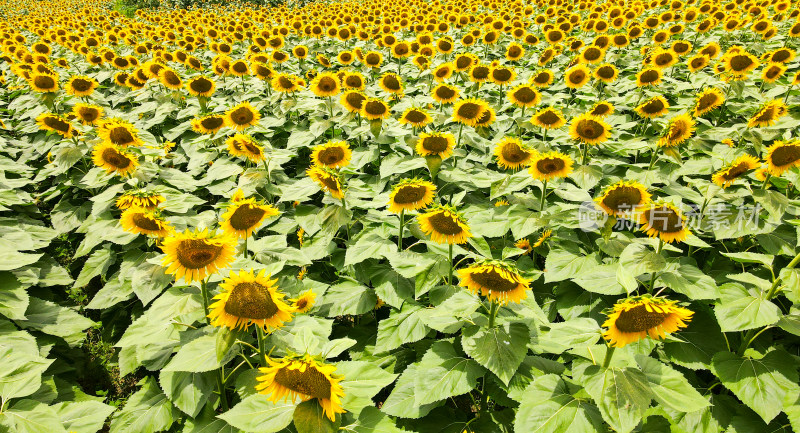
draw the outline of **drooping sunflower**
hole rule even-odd
[[[257,201],[253,198],[233,201],[221,218],[220,226],[225,233],[242,239],[246,239],[261,226],[265,219],[279,215],[279,211],[272,206]]]
[[[423,127],[427,125],[433,121],[432,117],[428,113],[425,109],[420,108],[416,107],[410,107],[404,111],[398,120],[402,124],[411,125],[415,127]]]
[[[209,306],[209,317],[213,326],[226,327],[233,330],[240,329],[247,329],[251,324],[268,332],[282,328],[286,322],[291,321],[295,308],[283,301],[285,294],[279,291],[275,280],[263,270],[256,274],[251,269],[248,273],[242,270],[237,273],[233,272],[220,284],[221,293],[212,298],[216,301]]]
[[[554,107],[545,107],[533,115],[530,121],[532,124],[545,129],[557,129],[563,126],[567,122],[560,110]]]
[[[545,181],[556,178],[562,178],[568,176],[573,170],[573,162],[572,158],[565,154],[554,151],[536,154],[530,159],[529,166],[529,172],[533,178],[541,181]]]
[[[438,204],[428,208],[430,209],[416,218],[421,230],[435,242],[442,244],[464,244],[472,236],[470,229],[465,219],[452,207]]]
[[[640,71],[636,76],[636,82],[638,87],[655,86],[661,84],[662,80],[662,73],[661,69],[653,67],[649,67]]]
[[[165,198],[160,193],[143,190],[134,190],[125,192],[117,199],[116,204],[118,209],[123,210],[136,207],[148,210],[153,210],[157,208],[159,204],[165,202]]]
[[[687,228],[686,218],[681,211],[671,204],[665,202],[651,203],[639,211],[638,215],[640,224],[642,225],[641,230],[651,237],[657,237],[663,241],[668,243],[677,242],[683,242],[690,233],[688,226]]]
[[[236,238],[224,233],[209,232],[207,229],[203,231],[185,231],[181,233],[175,233],[164,239],[161,247],[166,256],[161,263],[166,268],[165,273],[173,275],[177,281],[182,278],[188,283],[202,280],[208,275],[215,273],[220,269],[227,267],[234,259],[236,243]]]
[[[465,287],[475,294],[479,293],[490,301],[504,305],[510,302],[519,303],[526,298],[530,289],[530,280],[522,277],[514,267],[507,263],[495,260],[484,260],[473,264],[466,268],[458,270],[458,274],[460,281],[459,285]]]
[[[548,229],[544,230],[543,231],[539,237],[532,246],[532,248],[537,248],[543,245],[546,241],[552,237],[552,230]]]
[[[300,295],[297,299],[293,302],[296,313],[305,313],[311,310],[314,305],[317,295],[310,288],[309,290]]]
[[[488,104],[482,100],[474,98],[470,98],[456,102],[453,107],[452,120],[468,126],[476,126],[481,117],[488,107]]]
[[[780,176],[789,169],[800,166],[800,141],[785,142],[783,141],[775,141],[767,150],[767,154],[765,159],[768,164],[767,171],[773,176]]]
[[[313,166],[306,171],[307,175],[319,185],[324,190],[330,193],[333,198],[340,199],[344,198],[344,193],[338,173],[326,168],[317,166]]]
[[[311,158],[314,165],[333,169],[347,166],[350,162],[352,155],[350,148],[347,142],[343,141],[331,141],[316,146],[312,149]]]
[[[45,112],[36,117],[36,122],[41,130],[54,132],[65,138],[71,138],[74,132],[74,128],[68,119],[53,113]]]
[[[764,127],[773,125],[779,119],[788,113],[788,108],[782,100],[776,99],[767,102],[761,106],[757,112],[748,120],[748,127]]]
[[[756,157],[749,155],[742,155],[736,159],[729,165],[718,171],[712,176],[712,181],[724,189],[732,185],[736,180],[749,171],[760,167],[761,165],[759,161]]]
[[[615,108],[614,105],[606,101],[598,101],[587,114],[600,118],[604,118],[612,114],[613,114]]]
[[[110,119],[101,123],[97,130],[97,135],[107,144],[125,147],[140,146],[144,144],[142,140],[138,135],[137,129],[131,124],[125,121],[118,119]]]
[[[102,116],[104,111],[102,107],[96,105],[81,103],[77,103],[72,110],[72,114],[84,124],[87,125],[96,125]]]
[[[572,119],[569,132],[571,137],[576,140],[586,144],[595,145],[606,142],[610,138],[611,128],[602,118],[586,113]]]
[[[247,101],[245,101],[231,108],[225,112],[225,125],[237,130],[243,130],[258,123],[258,122],[262,115]]]
[[[336,369],[335,365],[325,364],[322,360],[309,355],[297,356],[286,357],[277,361],[267,358],[270,367],[258,369],[264,374],[255,378],[260,382],[255,389],[261,394],[269,395],[268,400],[274,402],[287,399],[294,401],[299,397],[302,402],[316,397],[325,415],[333,422],[336,418],[336,414],[346,412],[341,406],[341,399],[345,394],[339,382],[344,378],[335,374]]]
[[[447,84],[438,84],[432,91],[432,98],[436,101],[443,104],[448,104],[453,102],[458,99],[460,93],[458,88]]]
[[[129,207],[123,211],[120,217],[120,223],[124,230],[131,233],[140,234],[161,238],[169,235],[173,229],[165,219],[159,215],[158,210],[152,210],[136,207]]]
[[[413,211],[421,209],[431,204],[436,190],[436,186],[430,182],[416,178],[406,179],[402,180],[392,188],[389,199],[388,206],[389,212],[398,214],[402,211]]]
[[[377,98],[368,98],[363,101],[361,112],[361,116],[369,120],[376,120],[388,118],[390,115],[390,109],[387,103],[381,99]]]
[[[498,165],[505,169],[517,169],[527,164],[536,152],[535,150],[529,149],[523,144],[519,138],[513,137],[505,137],[495,146],[494,155],[496,156]]]
[[[446,62],[439,65],[434,69],[433,69],[432,73],[434,80],[440,83],[451,77],[453,73],[454,67],[452,63]]]
[[[694,73],[701,70],[709,65],[710,59],[707,55],[702,54],[698,54],[688,59],[687,65],[690,72]]]
[[[541,100],[541,96],[537,90],[532,85],[526,84],[520,84],[510,89],[507,93],[507,97],[512,104],[518,107],[535,107]]]
[[[134,171],[138,165],[138,158],[131,153],[124,150],[124,148],[112,144],[102,143],[94,147],[93,154],[93,161],[96,166],[104,169],[109,173],[113,173],[122,176],[130,175]]]
[[[263,147],[256,142],[251,136],[242,134],[236,134],[226,139],[226,145],[228,150],[231,155],[248,159],[249,160],[254,163],[258,163],[265,159]]]
[[[573,89],[577,89],[583,86],[588,82],[592,75],[591,70],[584,64],[580,63],[572,67],[565,72],[565,83],[567,87]]]
[[[694,119],[687,113],[684,113],[672,118],[665,129],[663,134],[659,139],[657,143],[659,147],[671,147],[678,146],[692,136],[694,131],[695,123]]]
[[[28,81],[30,88],[36,92],[43,93],[54,92],[58,90],[59,85],[58,74],[53,74],[36,72],[30,74]]]
[[[446,132],[437,132],[435,131],[430,133],[423,132],[420,135],[415,148],[418,154],[425,156],[438,156],[443,160],[448,158],[452,153],[456,143],[455,138],[452,133]]]
[[[194,131],[200,134],[206,134],[213,135],[225,126],[225,117],[218,115],[209,115],[203,117],[192,119],[191,124]]]
[[[640,116],[644,118],[654,118],[662,116],[668,113],[670,105],[666,99],[661,95],[657,95],[644,102],[635,108],[635,112]]]
[[[650,202],[651,196],[646,187],[638,182],[621,180],[605,189],[602,195],[595,200],[599,207],[607,214],[613,216],[622,216],[628,213],[634,212],[642,206]]]
[[[614,308],[607,312],[607,319],[602,326],[608,329],[602,334],[612,347],[621,347],[636,342],[649,336],[654,339],[664,339],[666,334],[673,333],[687,326],[693,315],[692,311],[677,305],[677,301],[671,301],[666,299],[647,296],[628,298],[615,304]]]
[[[209,97],[214,93],[215,89],[215,82],[211,79],[207,77],[203,76],[198,76],[187,81],[186,85],[186,89],[190,94],[194,96]]]
[[[712,87],[703,90],[696,98],[693,114],[695,117],[699,117],[709,112],[722,105],[725,101],[725,97],[722,91],[716,87]]]
[[[363,103],[367,98],[363,92],[359,90],[352,89],[344,91],[340,98],[340,103],[348,112],[353,113],[360,113],[363,107]]]
[[[85,97],[90,96],[99,85],[99,83],[93,78],[81,75],[70,77],[70,79],[65,85],[65,90],[68,94],[79,97]]]
[[[311,82],[310,88],[314,94],[320,97],[326,97],[338,95],[341,90],[341,85],[338,77],[336,74],[329,72],[323,72],[316,76]]]

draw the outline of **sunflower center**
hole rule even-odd
[[[299,370],[285,367],[278,370],[275,376],[275,381],[284,387],[296,392],[316,398],[327,399],[331,398],[331,384],[324,374],[319,372],[316,368],[309,366],[302,372]]]
[[[281,88],[286,89],[290,89],[294,87],[294,82],[287,77],[283,76],[281,76],[278,80],[278,82]]]
[[[736,55],[731,58],[730,65],[732,70],[736,72],[740,72],[746,70],[753,65],[753,60],[748,56],[744,55]]]
[[[181,80],[179,76],[174,72],[170,70],[167,70],[163,75],[164,80],[170,85],[177,86],[181,84]]]
[[[673,59],[672,55],[671,54],[667,52],[668,53],[662,53],[657,56],[656,55],[655,64],[661,66],[669,64]]]
[[[90,90],[92,86],[92,82],[81,78],[77,78],[72,81],[72,87],[76,90],[80,92],[84,92]]]
[[[447,86],[441,86],[436,89],[436,95],[440,98],[445,100],[453,98],[455,95],[455,91],[451,88]]]
[[[658,72],[658,71],[650,69],[651,70],[647,70],[642,73],[640,78],[642,83],[650,83],[654,82],[658,80],[660,76]]]
[[[407,185],[399,188],[395,194],[393,199],[395,203],[402,204],[409,204],[416,203],[423,199],[427,191],[426,187],[422,185]]]
[[[799,159],[800,159],[800,145],[794,144],[790,144],[788,145],[784,145],[775,149],[771,155],[771,160],[774,165],[780,167],[793,163]]]
[[[514,163],[518,163],[527,159],[530,155],[530,153],[524,150],[516,143],[506,143],[502,148],[501,153],[504,160]]]
[[[345,98],[349,105],[357,109],[361,109],[363,103],[366,98],[361,93],[353,92],[348,94]]]
[[[378,116],[386,114],[387,109],[386,105],[380,101],[370,101],[366,103],[364,108],[366,112],[372,115]]]
[[[630,186],[619,186],[609,191],[602,203],[609,208],[617,212],[631,210],[633,206],[641,205],[642,199],[642,195],[640,189]]]
[[[457,115],[462,118],[469,120],[478,118],[482,114],[483,108],[480,104],[475,103],[471,102],[466,102],[459,107],[457,111]]]
[[[379,55],[374,53],[369,53],[365,58],[366,63],[371,66],[379,64],[381,60]]]
[[[422,143],[422,147],[426,150],[430,152],[439,153],[446,151],[449,145],[449,141],[445,137],[437,136],[430,136],[424,138]]]
[[[258,320],[268,319],[272,317],[279,311],[279,307],[274,302],[268,287],[255,282],[243,282],[236,285],[232,290],[227,301],[225,302],[224,307],[225,312],[239,318]]]
[[[43,89],[50,89],[55,87],[55,81],[52,77],[44,75],[34,77],[34,82],[37,87]]]
[[[112,148],[106,148],[102,154],[103,160],[107,163],[119,169],[124,169],[130,166],[132,160],[126,156],[118,152]]]
[[[500,82],[506,82],[508,81],[512,78],[512,74],[510,70],[505,68],[499,68],[492,71],[492,77],[496,80]]]
[[[474,67],[471,74],[474,79],[478,79],[478,80],[487,78],[489,74],[489,68],[488,68],[484,66],[477,66],[475,67]]]
[[[209,117],[205,118],[201,121],[201,125],[205,128],[209,130],[215,130],[221,127],[224,123],[224,119],[220,117]]]
[[[384,77],[383,82],[384,86],[390,90],[391,90],[395,91],[400,90],[401,86],[399,81],[396,76],[392,75],[391,75]]]
[[[657,113],[663,110],[664,106],[663,102],[659,99],[655,99],[646,103],[642,108],[642,111],[648,114],[652,114]]]
[[[599,123],[590,119],[586,119],[579,122],[576,129],[579,136],[585,139],[595,139],[602,136],[605,130],[605,128]]]
[[[439,78],[447,77],[449,75],[450,71],[450,69],[446,67],[442,67],[442,68],[437,69],[435,75]]]
[[[565,164],[564,160],[560,158],[548,157],[537,161],[536,166],[539,172],[546,174],[557,172],[565,168]]]
[[[202,239],[187,239],[181,241],[176,250],[178,260],[183,267],[189,269],[200,269],[205,267],[212,263],[219,257],[223,250],[223,246],[211,244]]]
[[[748,171],[749,166],[746,162],[742,162],[730,168],[720,176],[725,180],[732,180],[737,178]]]
[[[254,120],[254,114],[249,108],[245,107],[240,107],[236,109],[231,113],[231,119],[238,125],[244,125],[248,124]]]
[[[70,124],[62,120],[57,117],[52,116],[48,116],[44,118],[44,124],[53,129],[60,132],[67,132],[70,128]]]
[[[591,114],[599,116],[602,116],[609,112],[611,108],[609,105],[605,104],[600,104],[596,106],[595,106],[593,110],[592,109]]]
[[[773,66],[767,70],[765,75],[767,79],[773,79],[780,75],[781,71],[782,70],[778,67]]]
[[[548,74],[544,73],[539,73],[541,74],[537,74],[534,78],[533,81],[539,84],[545,84],[550,81],[550,77]]]
[[[660,206],[662,207],[651,208],[645,212],[645,219],[648,226],[662,233],[674,233],[682,230],[684,226],[682,218],[672,209],[666,206]]]
[[[551,125],[557,123],[560,119],[556,113],[551,110],[548,110],[536,116],[539,122],[545,125]]]
[[[527,104],[533,102],[536,98],[536,94],[533,89],[527,87],[523,87],[516,90],[513,95],[515,99],[521,103]]]
[[[338,163],[343,160],[345,154],[343,149],[337,145],[333,147],[328,147],[319,152],[318,159],[326,165],[332,165]]]
[[[444,212],[439,212],[429,217],[429,221],[434,230],[439,233],[446,235],[456,235],[463,232],[463,228],[459,224],[457,219],[453,215],[449,215]]]
[[[140,228],[144,230],[151,231],[157,231],[161,230],[161,226],[159,223],[159,221],[146,215],[142,213],[137,213],[133,215],[132,219],[135,225]]]
[[[615,326],[622,332],[630,333],[647,331],[647,330],[661,325],[669,315],[668,313],[661,313],[653,311],[648,311],[646,305],[638,305],[626,311],[621,312],[615,322]]]
[[[360,88],[363,84],[363,83],[360,77],[356,75],[351,75],[346,78],[345,83],[348,87],[356,88]]]
[[[109,133],[109,138],[112,143],[123,146],[128,145],[134,142],[134,138],[131,132],[126,127],[122,126],[118,126],[111,129]]]
[[[470,278],[481,286],[486,288],[494,292],[507,292],[516,289],[518,286],[518,282],[504,278],[496,269],[492,268],[487,271],[471,273]]]
[[[337,179],[332,176],[327,174],[322,174],[324,175],[319,176],[319,181],[324,185],[331,191],[339,191],[339,184],[337,181]]]
[[[718,96],[714,93],[710,93],[702,96],[698,101],[697,108],[701,111],[716,105],[718,100]]]
[[[420,123],[426,120],[426,114],[418,110],[411,110],[406,114],[406,118],[409,122],[416,123]]]
[[[211,90],[212,86],[212,82],[210,80],[201,77],[194,80],[189,84],[192,90],[198,93],[205,93]]]
[[[334,78],[327,76],[320,78],[318,85],[318,89],[324,92],[330,92],[335,90],[337,86],[336,80]]]
[[[237,73],[242,74],[246,73],[248,70],[247,65],[243,62],[235,62],[231,67],[232,70]]]
[[[88,107],[83,107],[78,110],[78,113],[82,120],[89,122],[96,120],[99,116],[99,112],[96,108]]]
[[[775,62],[781,62],[781,63],[789,59],[790,55],[790,54],[788,50],[777,50],[772,56],[772,60]]]
[[[700,58],[695,58],[691,60],[691,66],[694,68],[699,68],[705,65],[705,59],[702,57],[698,57]]]
[[[602,51],[597,48],[593,47],[588,47],[584,53],[584,57],[586,60],[593,61],[599,59]]]

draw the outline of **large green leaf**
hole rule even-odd
[[[720,287],[722,295],[714,310],[720,326],[723,332],[741,331],[774,324],[780,319],[780,312],[778,306],[766,298],[766,293],[757,289],[747,289],[739,284],[729,283]]]
[[[161,371],[159,378],[159,383],[164,393],[171,402],[179,409],[191,417],[196,417],[207,401],[216,383],[214,376],[219,372],[199,373],[177,371],[179,372]]]
[[[431,410],[437,406],[437,403],[423,404],[416,404],[415,383],[416,379],[419,372],[417,364],[412,364],[407,366],[400,377],[397,381],[392,391],[380,409],[383,413],[402,418],[420,418],[428,414]]]
[[[474,389],[478,379],[485,370],[475,361],[458,355],[452,343],[437,340],[425,354],[419,364],[414,384],[415,401],[416,405],[423,405],[466,393]]]
[[[672,409],[683,412],[693,412],[707,407],[710,403],[693,387],[689,383],[683,375],[671,367],[645,355],[635,355],[636,362],[644,374],[656,401],[661,404]]]
[[[529,329],[524,323],[507,323],[488,329],[483,327],[473,326],[464,329],[463,333],[462,344],[465,353],[492,372],[507,385],[527,354],[527,345],[529,338]]]
[[[244,399],[228,411],[218,416],[232,426],[247,432],[253,432],[272,433],[281,431],[292,422],[293,415],[296,405],[290,402],[286,402],[274,403],[267,400],[267,396],[259,394],[254,394]]]
[[[65,402],[54,405],[53,408],[64,427],[68,432],[85,433],[95,433],[102,429],[107,418],[115,411],[115,407],[96,401],[76,401],[74,402]]]
[[[143,381],[141,388],[128,399],[121,411],[116,413],[112,420],[110,433],[153,433],[167,430],[179,418],[180,414],[160,389],[154,380],[147,378]]]
[[[361,361],[345,361],[337,363],[336,373],[343,376],[344,380],[341,383],[344,389],[345,395],[342,399],[342,404],[354,411],[358,408],[374,404],[371,399],[384,388],[394,382],[398,375],[390,373],[382,369],[373,363]]]
[[[293,414],[293,422],[298,433],[334,433],[338,431],[341,423],[341,415],[336,414],[335,421],[331,421],[324,412],[317,399],[312,399],[301,403],[297,406]]]
[[[653,397],[653,393],[648,383],[646,375],[637,369],[629,368],[602,368],[595,366],[590,366],[586,371],[586,390],[594,399],[604,420],[616,431],[623,433],[630,432],[640,423],[648,408]]]
[[[514,427],[516,432],[536,433],[601,432],[605,430],[598,408],[585,399],[576,398],[569,390],[566,383],[558,376],[553,373],[536,378],[525,391],[521,399],[522,403],[517,411]]]
[[[409,304],[405,304],[401,311],[392,311],[389,317],[380,321],[378,327],[377,342],[375,348],[376,353],[385,352],[399,347],[403,344],[417,341],[425,337],[428,333],[429,329],[422,320],[424,309],[419,306]]]

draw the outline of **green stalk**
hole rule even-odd
[[[404,225],[404,209],[401,209],[399,216],[400,227],[399,227],[398,248],[400,250],[402,250],[403,239]]]
[[[543,180],[543,185],[540,200],[540,212],[543,212],[544,210],[546,195],[547,184],[547,180],[545,180],[544,182]]]
[[[657,273],[653,271],[648,288],[649,292],[652,293],[654,289],[654,284],[657,277]],[[656,252],[659,256],[661,252],[664,244],[663,240],[659,239],[659,244]]]
[[[265,338],[266,338],[264,330],[260,326],[256,326],[257,335],[260,360],[261,363],[264,368],[268,367],[266,348],[266,343]]]
[[[613,357],[614,352],[616,348],[613,346],[608,346],[607,349],[604,359],[603,364],[603,368],[608,368]]]
[[[492,301],[490,309],[489,320],[489,324],[488,326],[491,330],[495,325],[495,320],[499,309],[499,305],[496,301]]]
[[[222,366],[218,370],[217,380],[218,392],[220,396],[220,403],[226,412],[229,408],[223,379],[224,373]],[[209,297],[207,285],[207,279],[201,279],[201,290],[206,324],[210,326],[209,309]]]
[[[453,284],[453,243],[449,244],[449,251],[448,255],[450,264],[449,269],[448,284],[451,285]]]
[[[210,324],[209,311],[209,298],[207,284],[207,280],[202,278],[201,283],[201,291],[203,303],[205,318],[206,324]]]

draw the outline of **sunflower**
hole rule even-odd
[[[76,118],[80,119],[81,123],[88,125],[96,125],[102,116],[104,111],[102,107],[95,105],[79,103],[73,106],[72,113]]]
[[[554,79],[553,73],[549,70],[542,70],[536,74],[530,79],[530,83],[538,88],[545,88],[551,85]]]
[[[487,108],[483,112],[476,122],[475,127],[487,127],[496,121],[496,115],[495,111],[491,106],[487,106]]]
[[[607,319],[602,326],[608,329],[602,334],[612,347],[623,347],[628,344],[636,342],[649,336],[654,339],[664,339],[668,333],[673,333],[687,326],[693,315],[692,311],[677,305],[675,301],[647,296],[628,298],[615,304],[613,308],[607,312]]]
[[[749,119],[747,126],[750,127],[764,127],[773,125],[780,118],[787,114],[788,109],[785,103],[778,99],[775,99],[767,102],[761,106],[757,112]]]
[[[635,108],[635,112],[640,116],[644,118],[654,118],[662,116],[668,113],[670,105],[666,99],[661,95],[657,95],[646,101]]]
[[[635,181],[628,181],[622,180],[605,189],[602,195],[595,200],[605,213],[612,216],[621,216],[627,213],[635,211],[640,207],[648,203],[651,197],[645,186]]]
[[[299,90],[301,86],[301,78],[291,74],[286,73],[282,73],[274,76],[271,81],[271,86],[275,91],[283,93],[291,93],[295,92]]]
[[[693,114],[695,117],[699,117],[709,112],[722,105],[725,101],[725,97],[722,91],[717,88],[713,87],[703,90],[696,98]]]
[[[295,356],[284,358],[277,361],[267,358],[270,367],[258,369],[264,374],[255,378],[260,382],[255,389],[261,394],[269,395],[268,400],[274,402],[281,400],[290,399],[294,402],[298,397],[303,401],[316,398],[322,408],[324,413],[331,421],[335,421],[336,414],[346,412],[341,406],[341,399],[344,395],[343,387],[338,383],[344,378],[335,375],[336,367],[325,363],[320,360],[309,355],[303,357]]]
[[[642,225],[641,230],[645,232],[651,237],[658,237],[663,241],[668,243],[684,241],[690,233],[686,223],[686,218],[679,209],[668,203],[662,202],[650,204],[638,213],[639,223]]]
[[[416,144],[416,149],[417,153],[423,156],[438,156],[443,160],[448,158],[452,153],[456,143],[453,134],[448,132],[432,132],[430,133],[422,132],[419,137]]]
[[[328,143],[315,146],[312,150],[311,157],[313,165],[333,169],[347,166],[350,162],[352,155],[349,145],[344,141],[329,141]]]
[[[242,134],[236,134],[227,139],[226,143],[229,153],[234,156],[245,158],[254,163],[262,162],[265,158],[262,146],[257,143],[251,136]]]
[[[54,92],[58,90],[59,83],[58,80],[58,75],[54,74],[36,72],[29,75],[28,83],[32,90],[41,93]]]
[[[183,278],[187,283],[203,280],[208,275],[228,266],[234,259],[236,243],[237,239],[224,233],[218,234],[207,230],[201,231],[185,231],[181,233],[174,233],[164,239],[161,248],[166,255],[161,264],[166,267],[165,273],[174,275],[176,280]]]
[[[107,144],[123,147],[140,146],[145,143],[139,138],[137,129],[130,123],[117,119],[110,119],[102,122],[97,131],[97,135]]]
[[[208,116],[192,119],[191,124],[194,131],[201,134],[207,134],[212,135],[219,131],[223,127],[225,126],[225,119],[223,116],[215,115],[208,115]]]
[[[523,278],[512,265],[496,260],[485,260],[472,264],[468,268],[457,270],[460,281],[459,285],[465,287],[475,294],[479,293],[492,302],[497,302],[504,305],[510,302],[519,303],[526,298],[530,289],[530,280]]]
[[[383,74],[379,80],[379,85],[385,92],[396,95],[402,95],[404,88],[401,77],[396,74],[389,72]]]
[[[160,216],[156,210],[152,210],[136,207],[129,207],[123,211],[120,217],[120,223],[124,230],[131,233],[140,234],[144,234],[148,236],[159,237],[164,237],[169,235],[173,230],[169,223]]]
[[[262,116],[247,100],[227,110],[225,114],[225,125],[237,130],[243,130],[256,124]]]
[[[448,104],[453,102],[458,99],[460,93],[458,88],[447,84],[438,84],[432,91],[432,98],[436,101],[443,104]]]
[[[581,87],[587,83],[592,76],[591,71],[585,64],[579,64],[572,67],[566,71],[565,76],[566,87],[573,89],[577,89]]]
[[[427,111],[421,108],[411,107],[406,109],[400,117],[399,123],[409,125],[416,127],[423,127],[427,125],[433,121],[432,117],[428,113]]]
[[[533,250],[529,239],[525,238],[524,238],[517,240],[514,244],[515,247],[520,249],[525,250],[525,254],[530,254]]]
[[[607,84],[612,83],[616,80],[619,74],[618,70],[615,65],[609,64],[603,64],[595,69],[594,74],[595,78]]]
[[[780,176],[786,171],[794,167],[800,166],[800,141],[787,142],[781,141],[775,141],[767,150],[767,154],[765,159],[768,164],[768,172],[774,176]]]
[[[525,49],[519,43],[515,42],[511,42],[507,47],[505,57],[508,61],[515,61],[521,59],[525,53]]]
[[[355,72],[346,72],[342,81],[342,85],[346,88],[364,91],[366,85],[364,77],[361,73]]]
[[[220,285],[221,293],[212,298],[216,301],[209,306],[209,317],[213,326],[226,327],[232,330],[241,329],[246,329],[252,324],[268,332],[282,328],[285,322],[291,321],[295,308],[284,302],[285,295],[279,291],[275,280],[263,270],[257,274],[252,271],[246,272],[242,270],[238,273],[232,272]]]
[[[253,198],[235,201],[228,207],[226,212],[221,217],[220,226],[224,232],[231,236],[246,239],[261,225],[266,218],[279,215],[279,211],[271,205],[266,205],[257,201]]]
[[[695,123],[694,119],[689,114],[686,113],[673,117],[665,129],[664,133],[658,142],[658,147],[673,147],[679,145],[689,138],[690,138],[694,131]]]
[[[495,147],[494,154],[497,158],[498,165],[505,169],[517,169],[527,164],[537,151],[529,149],[523,144],[519,138],[511,137],[504,137]]]
[[[760,167],[760,162],[756,157],[749,155],[742,155],[736,159],[728,166],[716,172],[712,177],[713,182],[723,188],[726,188],[732,185],[734,181],[749,171]]]
[[[545,107],[534,114],[530,121],[533,124],[545,129],[557,129],[564,125],[566,121],[562,113],[559,109],[552,107]]]
[[[306,171],[307,175],[319,185],[324,190],[329,192],[333,198],[340,199],[344,198],[344,191],[342,190],[342,186],[337,173],[327,168],[317,166],[313,166]]]
[[[769,83],[773,83],[779,79],[784,74],[787,69],[785,65],[781,63],[770,63],[762,72],[761,77],[763,81]]]
[[[191,79],[186,83],[186,89],[191,95],[195,96],[206,97],[210,97],[214,93],[215,89],[215,82],[211,79],[207,77],[203,76],[199,76]]]
[[[490,76],[491,71],[491,67],[488,65],[478,63],[471,67],[468,74],[471,82],[478,83],[482,83],[488,81]]]
[[[309,50],[307,49],[309,48],[304,45],[296,45],[292,50],[293,55],[297,58],[300,59],[304,59],[308,56]]]
[[[411,179],[404,179],[394,186],[390,194],[388,205],[389,212],[398,214],[402,211],[414,211],[426,207],[432,203],[434,195],[436,191],[436,186],[430,182],[414,178]]]
[[[122,87],[127,86],[127,81],[130,76],[128,73],[124,72],[119,72],[114,75],[114,83],[118,86]]]
[[[36,117],[36,121],[40,129],[46,131],[50,131],[58,134],[65,138],[71,138],[74,132],[74,128],[68,119],[53,113],[45,112]]]
[[[743,80],[748,74],[759,66],[759,60],[753,55],[743,51],[731,52],[730,51],[724,56],[721,61],[725,68],[726,74],[734,80]]]
[[[351,89],[343,92],[340,98],[340,104],[345,107],[346,110],[351,113],[360,113],[362,109],[364,101],[368,98],[366,96],[362,91],[358,90]]]
[[[158,193],[139,190],[124,192],[116,201],[116,205],[118,209],[123,210],[136,207],[148,210],[153,210],[157,208],[159,204],[165,202],[166,199]]]
[[[477,126],[478,122],[488,107],[488,104],[483,100],[472,98],[461,100],[454,104],[453,109],[452,120],[469,126]]]
[[[442,205],[434,205],[426,212],[417,217],[420,229],[436,243],[445,244],[464,244],[472,235],[465,219],[453,207]]]
[[[339,79],[336,74],[329,72],[323,72],[315,77],[311,82],[310,88],[314,94],[320,97],[326,97],[338,95],[341,91],[341,87]]]
[[[548,239],[552,237],[552,230],[547,229],[549,230],[544,230],[537,240],[536,241],[532,246],[532,248],[537,248],[543,245],[547,240]]]
[[[367,66],[374,68],[379,68],[383,61],[383,56],[380,52],[374,51],[368,51],[364,56],[363,63]]]
[[[390,110],[388,105],[382,99],[376,98],[366,98],[362,104],[361,115],[368,120],[376,120],[388,118],[390,115]]]
[[[129,175],[135,170],[138,165],[138,158],[134,155],[115,145],[106,143],[102,143],[94,147],[93,154],[93,161],[96,166],[105,169],[107,173],[114,173],[123,176]]]
[[[512,104],[518,107],[533,107],[540,103],[541,99],[541,95],[532,85],[526,84],[521,84],[514,87],[507,92],[507,97]]]
[[[573,161],[568,155],[554,151],[536,154],[532,157],[529,164],[529,172],[533,178],[541,181],[545,181],[556,178],[563,178],[570,174],[573,170]]]
[[[497,66],[491,68],[489,78],[494,84],[502,86],[507,84],[513,81],[516,77],[516,73],[513,68],[505,66]]]
[[[100,84],[95,79],[81,75],[71,77],[65,85],[65,90],[67,94],[79,97],[89,97]]]
[[[660,84],[662,79],[662,73],[661,69],[653,67],[649,67],[642,70],[636,76],[636,82],[638,87],[643,87],[652,85],[654,86]]]
[[[706,55],[702,54],[698,54],[688,59],[687,64],[689,71],[693,73],[701,70],[706,67],[709,63],[711,58]]]
[[[598,101],[587,114],[600,118],[604,118],[612,114],[613,114],[615,107],[610,103],[606,101]]]
[[[164,67],[159,71],[158,76],[158,81],[165,87],[172,90],[177,90],[183,88],[184,84],[182,79],[174,69],[168,67]]]
[[[611,128],[602,118],[586,113],[572,119],[570,126],[570,136],[576,140],[587,144],[596,145],[605,142],[610,138]]]
[[[454,68],[453,64],[449,63],[450,62],[445,62],[436,67],[432,72],[434,80],[441,83],[452,76]]]
[[[305,313],[311,310],[314,305],[317,295],[310,289],[302,294],[293,302],[296,313]]]

